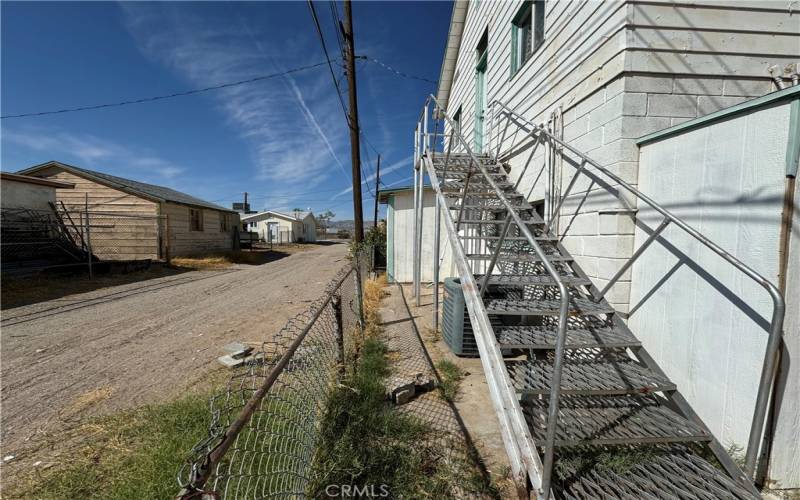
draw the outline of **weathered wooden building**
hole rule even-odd
[[[67,211],[81,219],[89,208],[90,236],[94,244],[92,250],[99,258],[108,260],[155,259],[217,251],[232,250],[239,224],[239,213],[169,188],[128,179],[52,161],[22,170],[20,174],[73,183],[74,189],[56,189],[57,201],[63,204]],[[75,225],[82,225],[79,219]]]

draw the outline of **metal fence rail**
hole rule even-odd
[[[210,402],[212,421],[208,437],[193,448],[189,461],[178,473],[178,482],[182,489],[181,498],[196,498],[204,492],[211,492],[219,498],[304,497],[310,480],[313,457],[320,434],[320,425],[327,397],[341,374],[347,358],[356,348],[362,326],[361,281],[366,274],[365,257],[357,257],[352,264],[347,264],[329,284],[324,295],[311,304],[308,309],[291,320],[273,337],[263,343],[254,360],[234,373],[224,390],[214,396]]]
[[[551,156],[563,159],[564,163],[575,169],[571,179],[550,216],[549,227],[559,217],[562,204],[569,197],[571,189],[581,175],[586,176],[605,190],[621,197],[626,193],[648,207],[664,218],[643,243],[619,269],[602,290],[595,293],[595,299],[599,301],[670,224],[679,228],[695,240],[763,288],[771,298],[773,306],[764,358],[745,457],[744,470],[746,477],[740,477],[742,482],[749,482],[753,480],[766,419],[770,392],[775,375],[775,366],[782,335],[785,310],[785,301],[779,289],[765,277],[711,240],[699,231],[608,169],[554,135],[543,126],[538,126],[500,101],[494,101],[489,105],[493,122],[496,116],[506,122],[501,137],[507,136],[505,129],[510,126],[516,131],[510,135],[516,139],[518,133],[521,137],[519,142],[514,141],[504,154],[500,151],[503,146],[503,139],[498,140],[497,154],[500,159],[512,149],[523,149],[532,143],[545,143]],[[732,462],[728,462],[725,450],[715,441],[710,445],[730,474],[735,477],[739,475],[738,468]],[[688,409],[688,403],[681,399],[678,403]],[[569,227],[559,235],[564,237]]]
[[[165,216],[121,212],[88,211],[66,207],[62,204],[51,204],[51,209],[39,210],[24,208],[3,208],[0,212],[2,227],[2,258],[4,271],[18,271],[35,270],[63,266],[72,266],[82,263],[89,265],[93,262],[108,261],[159,260],[165,258],[167,220]]]

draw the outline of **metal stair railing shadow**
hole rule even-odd
[[[546,223],[549,230],[558,218],[561,207],[582,174],[608,191],[624,191],[641,201],[663,217],[661,222],[611,279],[601,291],[592,285],[591,292],[595,300],[599,302],[611,288],[670,224],[675,225],[768,291],[773,303],[773,310],[745,458],[744,476],[715,438],[709,446],[730,475],[741,482],[747,481],[751,489],[760,445],[762,441],[770,391],[774,377],[776,357],[781,341],[785,308],[784,298],[776,286],[752,268],[727,252],[690,225],[615,174],[552,133],[542,125],[538,126],[502,102],[494,100],[490,105],[490,123],[492,127],[488,135],[489,148],[496,164],[533,149],[519,176],[516,187],[526,172],[539,145],[545,143],[547,153],[552,157],[559,158],[576,170],[559,198]],[[699,421],[689,404],[680,394],[675,393],[675,403],[688,415]],[[642,350],[643,361],[660,371],[654,361],[646,351]],[[500,114],[505,118],[505,126],[501,129],[495,121]],[[508,136],[514,136],[511,145],[501,152],[503,145]],[[540,171],[526,199],[530,196],[542,173]],[[508,134],[509,127],[516,127],[512,133]],[[492,148],[496,137],[498,146]],[[516,140],[518,135],[522,136],[522,140]],[[548,166],[544,163],[542,171]]]
[[[550,479],[553,467],[553,445],[557,431],[557,419],[570,299],[570,292],[537,240],[518,213],[518,207],[508,200],[484,164],[489,158],[478,159],[449,116],[440,106],[435,97],[430,96],[426,101],[415,132],[415,167],[414,286],[415,296],[419,305],[421,274],[421,258],[423,198],[425,170],[435,191],[434,256],[434,295],[438,311],[439,223],[441,208],[446,209],[445,225],[459,273],[466,302],[496,413],[500,422],[505,446],[510,459],[515,482],[519,495],[527,497],[526,472],[537,497],[547,499],[550,495]],[[503,240],[512,220],[516,225],[559,290],[558,335],[556,347],[556,356],[549,399],[549,413],[545,451],[545,460],[542,464],[532,439],[516,394],[505,367],[502,355],[482,300],[488,278],[497,260]],[[500,238],[483,281],[484,287],[478,288],[466,258],[464,248],[459,236],[471,180],[475,174],[480,174],[490,189],[485,190],[494,194],[508,212]],[[434,165],[435,147],[438,134],[438,117],[442,118],[454,132],[450,134],[443,169],[447,175],[454,138],[469,157],[466,177],[461,192],[457,221],[454,225],[449,213],[451,208],[446,199]],[[430,135],[428,124],[432,103],[436,114],[434,132]]]

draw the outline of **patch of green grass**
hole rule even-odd
[[[555,476],[566,481],[578,473],[595,469],[601,471],[612,471],[618,474],[623,474],[639,464],[653,460],[663,453],[663,449],[653,446],[606,448],[594,449],[576,449],[560,454],[555,464]]]
[[[395,498],[402,492],[413,491],[414,485],[420,481],[426,467],[425,458],[419,453],[417,444],[422,441],[428,431],[424,425],[409,416],[396,413],[387,401],[384,384],[389,371],[385,345],[376,339],[367,339],[363,344],[356,367],[331,394],[323,417],[321,438],[315,460],[315,479],[310,487],[310,497],[315,498],[324,497],[326,485],[387,485]]]
[[[440,378],[440,389],[442,397],[448,401],[454,401],[459,391],[461,382],[464,376],[464,374],[460,367],[451,361],[442,358],[436,365]]]
[[[110,416],[91,419],[69,434],[85,439],[76,448],[63,456],[57,465],[43,471],[35,471],[19,477],[11,484],[4,484],[4,496],[10,498],[63,499],[67,498],[106,499],[171,498],[178,492],[176,474],[192,447],[207,434],[210,418],[207,395],[194,394],[166,404],[148,406]]]

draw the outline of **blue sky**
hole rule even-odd
[[[327,65],[287,76],[195,95],[130,106],[45,116],[2,120],[2,170],[12,172],[50,159],[170,187],[228,206],[249,191],[252,209],[312,208],[316,213],[331,208],[339,219],[352,218],[349,135]],[[2,2],[2,116],[148,97],[255,77],[324,61],[324,56],[306,2],[144,3],[80,3]],[[450,2],[353,2],[357,52],[379,60],[404,72],[435,81],[438,77],[450,16]],[[394,186],[410,183],[413,128],[425,95],[436,90],[432,83],[402,78],[372,62],[360,61],[357,67],[360,123],[370,143],[382,154],[382,184]],[[315,4],[332,57],[338,53],[329,2]],[[374,151],[361,159],[369,187],[374,189]],[[364,186],[365,218],[371,218],[372,200]],[[341,77],[341,64],[335,64],[335,72]]]

